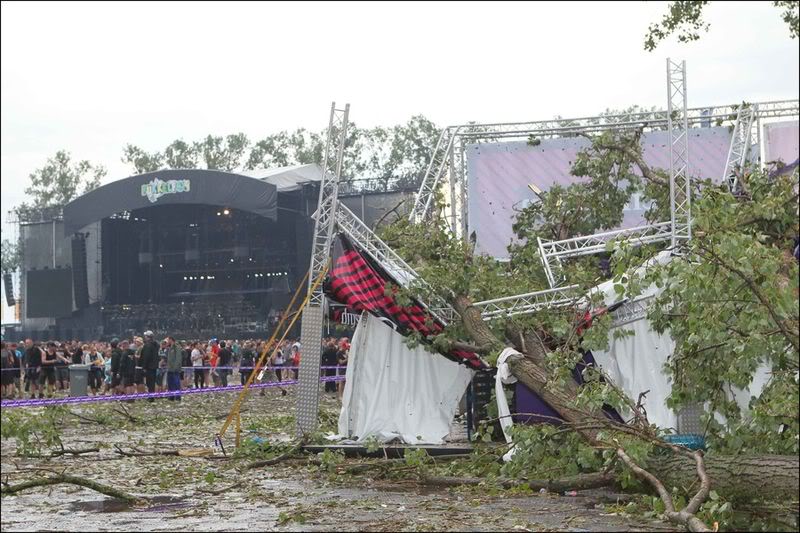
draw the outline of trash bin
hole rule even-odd
[[[87,396],[89,372],[91,365],[75,364],[69,365],[70,393],[70,397]]]

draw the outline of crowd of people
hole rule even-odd
[[[265,357],[253,382],[283,382],[297,379],[302,349],[299,339],[285,340],[276,347],[263,340],[240,340],[177,341],[170,335],[158,343],[152,331],[145,331],[142,336],[105,341],[53,341],[38,343],[28,338],[23,343],[2,343],[2,397],[8,399],[30,397],[51,398],[59,392],[70,392],[70,364],[88,365],[88,395],[107,395],[186,390],[191,388],[226,387],[235,370],[239,375],[240,384],[244,385],[254,372],[263,353]],[[340,368],[323,368],[323,376],[343,375],[347,363],[350,346],[348,337],[322,339],[322,366]],[[327,381],[325,391],[343,396],[344,382]],[[175,395],[168,399],[179,401],[181,396]],[[287,391],[281,387],[282,395]]]

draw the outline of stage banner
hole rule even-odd
[[[77,198],[64,207],[64,235],[69,236],[89,224],[117,213],[146,207],[170,204],[205,204],[232,208],[255,213],[274,220],[277,216],[277,187],[258,179],[232,173],[213,170],[187,169],[183,170],[165,170],[133,176],[107,184]]]

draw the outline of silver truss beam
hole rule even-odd
[[[587,117],[556,119],[538,121],[453,125],[443,130],[415,199],[415,203],[410,216],[411,221],[421,220],[428,216],[432,203],[432,198],[449,166],[448,155],[450,147],[457,142],[462,153],[468,143],[505,141],[532,136],[539,138],[560,137],[582,133],[586,134],[642,128],[646,131],[667,130],[669,126],[669,111],[655,111]],[[729,105],[701,107],[686,109],[685,126],[705,127],[735,122],[739,106]],[[758,119],[797,116],[800,112],[800,102],[796,100],[777,100],[757,103]],[[462,219],[466,221],[466,206],[461,203]]]
[[[343,204],[339,204],[337,208],[336,217],[337,228],[344,233],[356,244],[382,266],[397,280],[400,285],[406,288],[414,284],[425,289],[432,295],[433,291],[429,284],[388,245],[377,236],[365,223]],[[424,302],[420,302],[437,319],[446,325],[457,316],[455,310],[443,301],[434,297],[430,306]]]
[[[741,106],[737,114],[737,118],[735,123],[725,167],[722,178],[724,183],[728,184],[729,190],[734,193],[737,191],[738,181],[738,177],[745,168],[752,144],[752,131],[754,122],[757,115],[757,104]]]
[[[669,241],[672,237],[672,222],[663,222],[655,224],[622,229],[556,241],[538,239],[539,252],[548,281],[552,287],[556,287],[563,279],[561,272],[561,261],[564,259],[599,253],[605,251],[609,242],[616,240],[625,240],[632,245],[637,246],[659,242]]]
[[[572,285],[566,287],[549,289],[511,296],[477,302],[473,305],[480,309],[483,320],[491,320],[497,318],[534,313],[542,310],[570,306],[574,304],[579,298],[578,285]]]
[[[331,108],[327,138],[322,168],[323,172],[318,203],[315,220],[312,251],[309,275],[309,291],[317,278],[326,267],[329,259],[338,200],[338,192],[343,156],[344,145],[347,133],[349,113],[349,104],[342,110],[335,107],[333,102]],[[322,290],[319,286],[310,296],[309,304],[321,306],[324,300]]]
[[[452,128],[445,128],[441,133],[432,157],[422,181],[419,192],[415,197],[415,202],[408,219],[412,222],[419,222],[425,219],[430,211],[435,193],[440,184],[443,175],[447,170],[448,166],[448,159],[454,143],[455,137],[454,132]]]
[[[650,296],[624,303],[612,313],[612,321],[611,328],[617,328],[645,317],[650,308],[655,302],[655,296]]]
[[[449,128],[459,130],[459,137],[474,142],[478,141],[505,140],[512,138],[527,137],[532,135],[538,137],[552,137],[578,133],[598,133],[603,131],[632,129],[644,127],[644,131],[663,130],[668,129],[668,111],[656,111],[573,118],[564,118],[536,121],[456,125]],[[733,124],[740,106],[734,104],[729,105],[687,108],[687,121],[690,126],[703,127],[726,123]],[[758,103],[759,111],[759,118],[771,118],[797,115],[800,108],[799,100],[778,100]]]
[[[624,239],[636,245],[642,245],[671,239],[671,222],[663,222],[658,224],[647,225],[605,232],[557,241],[540,240],[540,246],[545,252],[548,258],[568,258],[599,253],[606,250],[607,242]]]
[[[687,102],[686,69],[685,60],[678,63],[667,58],[668,120],[670,168],[670,205],[672,229],[671,245],[674,247],[680,240],[689,240],[691,236],[691,202],[690,179],[688,172],[689,153],[688,146],[688,123]]]

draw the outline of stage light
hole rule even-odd
[[[184,276],[183,279],[186,280],[187,280],[187,276]]]
[[[201,276],[200,279],[203,280],[205,279],[205,276]]]
[[[231,257],[230,262],[233,263],[234,261],[233,257],[232,259]]]
[[[228,209],[224,209],[223,214],[227,216],[228,214],[229,216],[230,212]]]
[[[217,214],[216,212],[217,216],[221,216],[221,212],[217,212]]]
[[[163,268],[163,264],[159,264],[159,267],[162,268]]]

